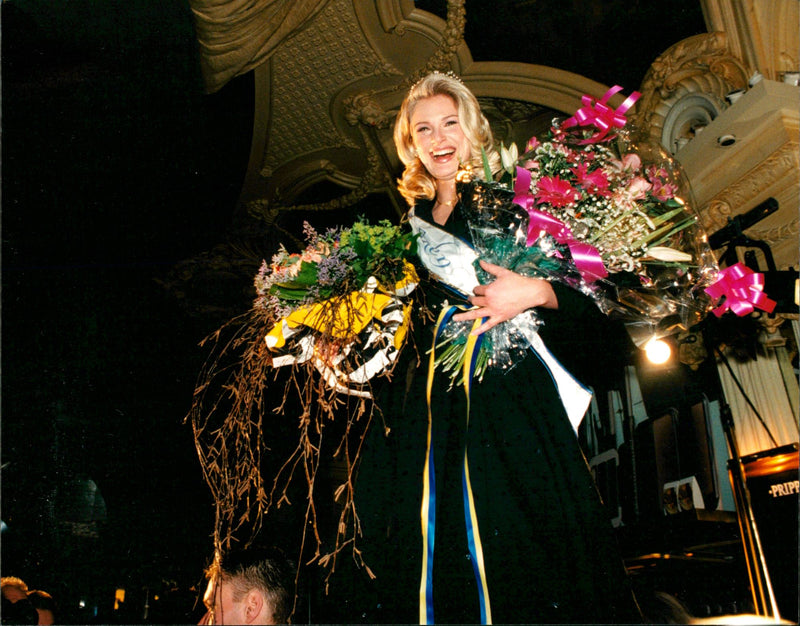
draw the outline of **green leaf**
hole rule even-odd
[[[482,146],[481,150],[482,160],[484,171],[484,177],[486,181],[490,181],[493,179],[491,169],[488,158],[488,156],[484,148]]]
[[[691,226],[695,224],[696,222],[694,217],[689,217],[682,222],[675,225],[673,229],[666,235],[660,239],[656,241],[649,244],[649,245],[654,246],[658,246],[670,241],[672,237],[682,230]]]
[[[645,244],[654,246],[658,245],[662,245],[667,241],[675,234],[693,224],[695,220],[692,216],[680,223],[676,224],[669,223],[646,235],[635,241],[630,247],[635,250]]]
[[[316,263],[311,263],[303,261],[299,272],[294,282],[311,286],[317,282],[317,274],[318,268]]]
[[[269,292],[272,295],[277,295],[281,300],[301,301],[305,299],[308,293],[308,288],[294,288],[287,286],[284,284],[276,284],[270,287]]]

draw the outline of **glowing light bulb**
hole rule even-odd
[[[671,357],[671,350],[669,346],[665,341],[654,337],[645,344],[644,349],[647,357],[650,362],[654,364],[663,364]]]

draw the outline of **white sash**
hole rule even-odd
[[[418,254],[422,262],[435,278],[456,289],[467,297],[479,283],[473,263],[478,257],[473,248],[466,243],[442,229],[416,216],[412,207],[409,213],[409,222],[414,233],[419,235],[418,242]],[[549,351],[536,330],[523,323],[515,325],[525,336],[530,346],[548,370],[552,377],[571,424],[576,432],[591,401],[592,393],[572,376]]]
[[[477,254],[471,246],[442,229],[426,221],[416,217],[412,207],[409,216],[409,221],[413,232],[419,236],[417,253],[425,266],[437,279],[462,293],[465,298],[472,294],[474,288],[480,284],[473,263],[478,258]]]

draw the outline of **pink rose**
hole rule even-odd
[[[609,161],[613,167],[620,171],[631,171],[635,172],[639,170],[642,164],[639,156],[634,153],[630,153],[623,156],[621,161],[619,160],[613,159]]]
[[[630,153],[625,155],[622,159],[622,170],[638,171],[641,167],[642,164],[641,159],[638,154],[634,153]]]

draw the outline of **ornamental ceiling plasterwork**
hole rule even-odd
[[[707,232],[712,233],[725,226],[729,220],[773,196],[779,201],[779,212],[746,231],[747,237],[769,243],[778,267],[798,267],[798,178],[797,101],[790,96],[798,90],[764,77],[759,68],[750,67],[732,54],[729,39],[725,32],[711,32],[678,42],[656,59],[642,82],[642,93],[633,122],[648,132],[653,141],[658,141],[682,163],[692,185],[701,220]],[[763,90],[764,85],[770,85],[769,93],[764,94],[763,99],[769,99],[769,105],[757,102],[754,95]],[[724,136],[736,144],[723,149],[717,141]],[[766,67],[763,71],[776,75],[775,68]],[[736,105],[732,93],[743,99]],[[752,133],[755,126],[762,127],[762,132]],[[788,99],[778,96],[788,92]]]
[[[463,0],[449,0],[446,21],[419,9],[406,0],[384,0],[373,3],[359,3],[348,0],[331,0],[309,25],[288,39],[255,73],[257,115],[250,163],[241,199],[249,212],[272,222],[280,211],[298,210],[297,199],[316,184],[325,181],[340,185],[343,196],[326,202],[327,207],[335,210],[375,192],[387,193],[402,213],[402,202],[390,191],[400,167],[391,141],[391,127],[404,94],[417,78],[434,69],[456,71],[485,103],[499,140],[514,137],[514,127],[540,118],[548,123],[555,113],[567,113],[579,106],[581,94],[607,89],[590,79],[552,68],[512,63],[474,63],[463,40],[465,13]]]
[[[739,60],[731,56],[726,44],[726,34],[717,32],[699,35],[676,43],[654,61],[644,79],[640,88],[642,94],[632,120],[639,128],[646,129],[650,136],[674,154],[683,141],[690,141],[698,128],[704,128],[728,106],[725,99],[726,95],[732,91],[745,88],[748,83],[748,72]]]
[[[285,216],[299,210],[334,211],[350,208],[372,194],[383,194],[399,214],[405,209],[393,186],[400,169],[391,140],[391,125],[407,88],[420,76],[434,69],[455,71],[478,96],[499,140],[521,142],[548,125],[553,115],[569,115],[579,107],[582,94],[601,96],[610,86],[555,68],[520,63],[474,62],[464,41],[465,0],[448,0],[446,21],[417,8],[412,0],[309,0],[293,6],[292,0],[259,0],[244,5],[266,4],[274,14],[284,5],[296,11],[297,28],[278,42],[268,33],[263,34],[272,51],[255,68],[255,118],[250,160],[240,199],[245,215],[261,224],[253,230],[269,230]],[[751,81],[757,74],[772,85],[798,69],[798,4],[796,0],[701,0],[709,32],[677,42],[657,58],[641,83],[641,96],[630,117],[684,164],[698,199],[698,209],[710,233],[773,193],[780,194],[781,213],[746,233],[751,237],[762,236],[774,246],[779,267],[798,267],[798,232],[797,111],[787,113],[773,153],[758,154],[759,146],[743,143],[725,156],[698,139],[701,132],[721,133],[720,123],[736,123],[728,96],[735,90],[752,91]],[[722,169],[736,176],[725,189],[717,189],[712,165],[717,158]],[[320,184],[325,184],[329,197],[308,201]],[[214,0],[191,0],[196,13]],[[225,73],[224,55],[215,59],[215,69]],[[618,107],[625,95],[617,93],[610,102]],[[330,187],[341,190],[330,198]],[[246,58],[236,62],[247,68]]]
[[[358,149],[358,143],[338,131],[330,114],[330,104],[343,87],[373,74],[402,77],[401,72],[390,63],[380,58],[369,44],[360,26],[351,0],[332,0],[316,18],[326,28],[305,28],[278,49],[271,61],[270,83],[271,87],[270,131],[260,170],[261,176],[270,177],[276,168],[309,152],[310,146],[314,151],[336,148]],[[311,144],[308,137],[314,137],[315,141]]]

